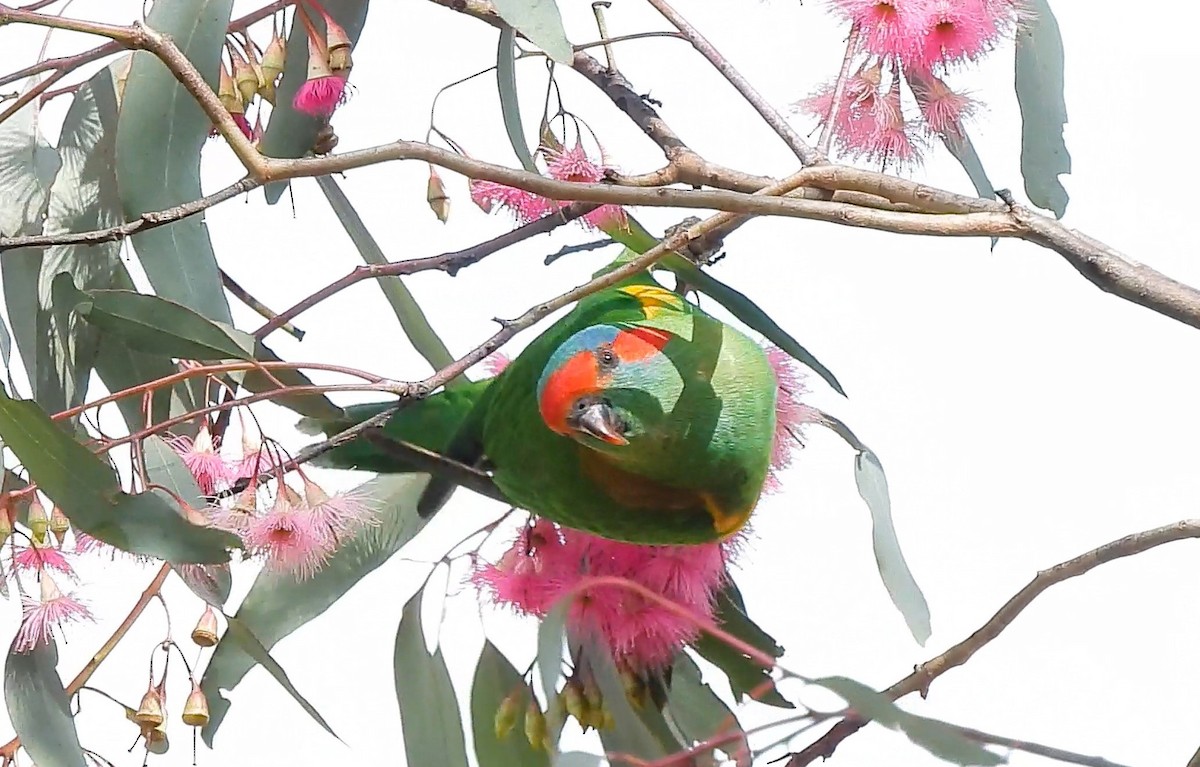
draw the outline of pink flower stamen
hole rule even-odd
[[[285,494],[281,490],[270,512],[247,521],[244,539],[250,549],[265,557],[267,570],[291,574],[299,580],[308,579],[323,566],[332,552],[334,541],[327,527],[307,509],[294,507],[287,500]]]
[[[13,570],[18,571],[39,572],[45,570],[54,570],[71,577],[75,577],[74,571],[61,551],[50,546],[34,544],[30,546],[18,546],[13,556]]]
[[[18,652],[27,652],[41,644],[48,643],[51,639],[55,628],[61,629],[65,624],[95,620],[88,608],[71,594],[63,594],[48,573],[43,572],[40,579],[41,601],[22,596],[22,621],[13,648]]]

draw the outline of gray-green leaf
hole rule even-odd
[[[152,53],[136,52],[123,93],[118,124],[116,167],[125,215],[131,219],[145,213],[183,204],[201,198],[200,155],[212,125],[188,91]],[[156,293],[185,305],[212,320],[231,322],[230,310],[222,285],[213,248],[201,213],[173,223],[134,234],[131,242]],[[217,86],[221,53],[234,0],[156,0],[145,22],[149,27],[170,36],[212,88]]]
[[[235,617],[226,616],[228,627],[223,639],[235,643],[259,664],[263,666],[308,714],[324,729],[336,738],[340,739],[312,704],[297,690],[280,664],[271,656],[269,652],[247,627]]]
[[[872,517],[872,537],[875,556],[880,575],[893,602],[902,614],[914,638],[923,646],[931,634],[931,619],[928,604],[909,568],[902,552],[892,519],[887,482],[881,463],[873,452],[865,450],[855,457],[855,478],[859,493],[869,507]]]
[[[529,700],[528,688],[517,669],[490,641],[485,640],[472,682],[470,703],[475,757],[481,767],[537,767],[550,764],[549,754],[545,750],[532,748],[519,731],[520,716]],[[502,702],[512,693],[520,696],[517,706],[518,728],[501,739],[497,738],[494,725],[496,714]]]
[[[496,66],[498,90],[503,122],[510,144],[525,170],[534,173],[539,173],[526,140],[520,110],[515,69],[515,57],[517,52],[514,43],[514,33],[512,27],[505,26],[500,31]]]
[[[540,47],[556,62],[569,66],[573,59],[573,48],[566,35],[559,9],[555,0],[492,0],[497,12],[507,23],[520,32],[529,40]]]
[[[1018,32],[1016,40],[1015,71],[1015,89],[1022,117],[1022,141],[1020,162],[1027,196],[1034,205],[1053,211],[1059,219],[1064,215],[1070,197],[1058,177],[1071,172],[1071,160],[1063,135],[1063,127],[1068,119],[1064,94],[1064,48],[1059,26],[1047,0],[1031,0],[1031,18]]]
[[[15,733],[32,761],[41,767],[84,767],[85,759],[69,706],[69,700],[56,670],[58,655],[54,640],[23,653],[15,651],[15,641],[7,656],[4,674],[4,691],[6,706]]]
[[[761,685],[771,679],[770,670],[751,658],[705,632],[694,645],[694,650],[725,673],[735,700],[740,700]],[[723,630],[774,658],[782,656],[784,649],[748,616],[739,590],[730,578],[717,596],[715,618],[717,623]],[[783,708],[795,708],[772,684],[757,694],[756,699],[762,703]]]
[[[461,717],[456,695],[440,648],[431,655],[426,649],[421,620],[422,591],[405,606],[397,632],[394,654],[394,671],[397,697],[400,709],[406,762],[413,765],[464,765],[468,763]]]
[[[729,754],[741,751],[749,755],[749,745],[737,717],[702,678],[699,667],[687,652],[678,654],[673,667],[670,690],[666,708],[671,718],[691,743],[702,742],[718,736],[732,735],[734,739],[720,746],[721,750]]]
[[[990,200],[995,198],[995,191],[991,182],[988,177],[972,141],[964,129],[958,135],[944,134],[940,137],[943,143],[964,169],[976,190],[979,197]],[[998,242],[999,238],[991,236],[990,240],[993,251]]]
[[[416,514],[416,502],[428,481],[428,475],[379,476],[356,489],[377,511],[379,524],[363,527],[339,547],[324,567],[307,580],[299,581],[286,574],[261,571],[236,614],[240,622],[269,649],[283,638],[321,614],[364,577],[385,562],[424,527],[425,521]],[[209,747],[231,704],[218,691],[233,689],[256,664],[255,660],[233,644],[222,643],[217,646],[203,677],[202,684],[210,705],[211,720],[201,733]]]

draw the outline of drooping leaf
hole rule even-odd
[[[174,562],[210,564],[228,561],[227,549],[241,546],[238,538],[226,532],[190,523],[165,493],[154,491],[131,495],[122,491],[113,470],[56,424],[32,401],[11,399],[0,393],[0,437],[19,459],[38,486],[66,515],[77,529],[122,550]]]
[[[533,173],[539,173],[526,140],[521,117],[515,68],[515,57],[516,53],[513,28],[505,26],[500,31],[496,66],[498,90],[503,122],[506,133],[514,151],[524,169]]]
[[[399,276],[390,276],[375,279],[396,315],[408,339],[435,371],[451,364],[455,359],[433,328],[413,296]],[[371,265],[380,266],[390,263],[341,188],[332,176],[317,177],[317,182],[333,210],[365,262]],[[465,377],[461,376],[452,381],[452,386],[468,382]]]
[[[916,745],[949,762],[961,765],[999,765],[1007,761],[1002,757],[989,751],[979,744],[968,739],[945,722],[915,715],[901,709],[888,697],[855,680],[844,677],[823,677],[811,682],[830,690],[843,698],[858,715],[892,729],[899,729]]]
[[[193,508],[200,509],[206,505],[203,495],[192,474],[178,453],[174,450],[159,436],[151,435],[142,442],[142,450],[148,479],[153,483],[168,488]],[[208,603],[219,608],[229,599],[232,586],[232,576],[228,564],[207,565],[172,563],[173,568],[183,581],[195,594]]]
[[[511,27],[519,31],[529,40],[540,47],[557,63],[569,66],[573,59],[573,47],[567,38],[556,0],[492,0],[497,12]]]
[[[603,758],[599,755],[581,751],[570,751],[566,752],[561,752],[556,754],[552,763],[553,767],[603,767],[607,764]]]
[[[750,751],[746,737],[736,716],[707,683],[703,682],[699,668],[688,653],[679,653],[674,663],[667,705],[667,711],[684,736],[690,741],[687,745],[705,741],[720,736],[731,736],[731,740],[720,746],[720,750],[728,754],[733,754],[741,751],[748,755]]]
[[[471,714],[475,757],[480,767],[537,767],[551,764],[549,755],[545,750],[533,749],[520,731],[520,716],[529,700],[528,688],[517,669],[490,641],[485,640],[476,668],[471,689]],[[521,696],[516,709],[518,715],[515,730],[503,738],[497,738],[494,724],[497,711],[504,699],[513,694]]]
[[[872,517],[872,540],[878,569],[892,601],[901,612],[910,631],[919,644],[924,645],[931,633],[931,619],[928,604],[909,568],[900,547],[892,518],[887,482],[881,463],[873,452],[866,450],[855,457],[855,478],[859,493],[869,507]]]
[[[422,529],[426,521],[416,514],[416,502],[428,481],[428,475],[395,475],[377,477],[356,489],[377,511],[379,524],[363,527],[342,543],[324,567],[307,580],[299,581],[287,574],[261,571],[235,615],[269,650],[280,640],[322,613],[365,576],[381,565]],[[218,691],[234,689],[257,662],[235,645],[223,643],[217,646],[203,677],[202,685],[210,705],[211,722],[201,731],[204,741],[209,747],[231,704]]]
[[[41,233],[49,202],[50,189],[61,164],[57,151],[46,142],[39,129],[38,98],[34,100],[0,124],[0,197],[4,202],[0,207],[0,236],[14,236]],[[54,362],[45,351],[45,334],[40,330],[47,324],[38,302],[38,281],[42,259],[42,250],[37,248],[18,248],[0,254],[0,285],[3,289],[11,329],[36,400],[55,410],[65,407],[65,396],[53,376]]]
[[[771,679],[770,670],[726,643],[706,633],[693,646],[699,654],[726,674],[734,699],[739,700]],[[715,618],[718,626],[730,634],[774,658],[782,656],[784,650],[747,615],[740,592],[730,578],[717,596]],[[772,685],[757,693],[756,701],[785,709],[795,707]]]
[[[5,370],[5,375],[9,391],[15,393],[16,387],[12,379],[10,362],[11,358],[12,340],[6,324],[2,318],[0,318],[0,364],[2,364]]]
[[[31,760],[41,767],[84,767],[86,763],[69,705],[69,699],[57,671],[58,654],[54,640],[36,646],[30,651],[23,653],[15,651],[15,639],[7,657],[4,672],[4,691],[6,706],[14,731]]]
[[[178,372],[178,368],[168,355],[149,354],[132,349],[118,336],[110,333],[102,333],[94,362],[95,372],[111,393],[115,393],[170,376]],[[168,387],[159,387],[152,393],[150,413],[152,423],[159,423],[170,417],[184,414],[194,409],[192,392],[184,383]],[[141,396],[129,396],[118,400],[116,404],[131,432],[146,426]],[[133,281],[123,263],[118,263],[113,280],[112,289],[134,291]],[[172,430],[185,434],[191,427],[182,423]]]
[[[407,762],[413,765],[467,765],[467,760],[463,728],[456,695],[440,647],[431,655],[426,648],[421,619],[423,591],[408,602],[403,611],[396,638],[394,653],[394,674]]]
[[[276,680],[313,719],[332,736],[341,740],[316,709],[295,687],[285,671],[258,639],[237,617],[226,616],[228,627],[223,639],[233,642],[269,672]]]
[[[995,191],[970,138],[963,130],[959,135],[945,134],[941,136],[942,142],[964,169],[976,190],[979,197],[990,200],[995,198]],[[990,237],[992,250],[999,241],[999,237]]]
[[[559,682],[563,678],[562,663],[564,643],[566,636],[566,621],[571,601],[564,599],[557,602],[539,624],[537,639],[537,654],[536,658],[540,685],[546,700],[553,700],[557,694]]]
[[[201,197],[200,156],[212,124],[186,89],[151,52],[136,52],[133,59],[124,90],[118,122],[116,167],[124,213],[129,218],[193,201]],[[147,277],[159,295],[188,307],[210,319],[231,322],[230,310],[221,281],[214,251],[201,213],[166,225],[134,234],[131,240]],[[212,88],[217,87],[220,58],[234,0],[157,0],[145,20],[149,27],[170,37]]]
[[[606,708],[612,715],[614,727],[600,729],[600,737],[606,753],[628,754],[641,759],[652,760],[661,758],[685,748],[675,735],[656,705],[648,703],[635,710],[629,699],[610,651],[592,636],[571,637],[579,643],[575,658],[577,667],[582,662],[590,668]]]
[[[1058,219],[1064,215],[1070,197],[1058,177],[1071,172],[1071,160],[1063,135],[1063,128],[1068,119],[1064,94],[1064,48],[1059,26],[1047,0],[1032,0],[1030,7],[1030,21],[1021,25],[1016,38],[1015,73],[1015,87],[1022,118],[1021,168],[1026,193],[1030,201],[1039,207],[1053,211]]]
[[[303,23],[296,22],[288,34],[284,74],[278,86],[275,107],[272,112],[259,148],[265,156],[276,158],[300,158],[312,149],[324,121],[297,111],[292,106],[295,93],[307,79],[308,37]],[[368,0],[324,0],[322,6],[345,31],[352,46],[356,46],[363,28],[368,8]],[[275,204],[289,185],[289,181],[267,183],[264,192],[268,204]],[[312,14],[312,20],[319,32],[324,33],[324,20],[320,14]]]
[[[130,348],[147,353],[194,360],[253,359],[254,339],[250,335],[212,321],[182,304],[157,296],[125,290],[77,290],[75,311],[101,330],[119,336]]]

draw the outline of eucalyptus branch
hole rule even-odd
[[[917,691],[925,697],[931,683],[947,671],[964,664],[978,651],[1001,634],[1034,599],[1053,585],[1082,575],[1107,562],[1139,554],[1167,543],[1200,537],[1200,519],[1191,519],[1129,535],[1106,544],[1040,572],[1022,589],[1005,603],[987,622],[970,636],[939,655],[920,665],[910,674],[881,693],[894,700]],[[867,721],[857,717],[849,717],[841,720],[824,735],[800,752],[793,754],[786,767],[804,767],[819,758],[828,759],[842,741],[863,727]]]
[[[1034,742],[988,733],[972,728],[945,723],[964,737],[981,744],[998,746],[1031,754],[1066,763],[1081,765],[1088,767],[1128,767],[1101,757],[1086,755]]]
[[[415,466],[417,470],[441,476],[481,495],[507,504],[511,503],[494,483],[489,475],[477,469],[415,444],[392,437],[384,432],[381,427],[366,431],[362,436],[384,453]]]
[[[818,146],[820,152],[828,156],[830,150],[834,132],[833,128],[839,116],[839,112],[854,59],[858,48],[859,28],[854,24],[847,39],[845,52],[834,87],[829,114],[826,118],[819,137]]]
[[[279,315],[264,304],[247,291],[221,268],[220,275],[224,288],[246,305],[265,319],[272,320]],[[292,323],[288,322],[283,324],[280,328],[298,340],[303,340],[305,332],[296,327]]]
[[[708,40],[665,0],[647,0],[651,5],[685,36],[695,49],[710,62],[759,114],[762,118],[788,145],[804,165],[817,165],[827,161],[823,154],[805,142],[786,120],[728,61]]]

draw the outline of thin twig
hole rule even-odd
[[[488,474],[477,469],[409,442],[392,437],[379,427],[364,432],[363,437],[383,452],[397,459],[411,464],[418,471],[438,475],[479,494],[507,504],[511,503],[494,483]]]
[[[277,314],[247,291],[222,269],[219,269],[223,286],[244,304],[253,310],[265,319],[272,320],[278,316]],[[279,328],[301,341],[305,335],[304,331],[287,322]]]
[[[1128,767],[1098,756],[1086,755],[1051,746],[989,733],[963,726],[945,723],[964,737],[982,744],[995,745],[1036,755],[1066,763],[1082,765],[1086,767]]]
[[[826,161],[824,154],[808,144],[790,125],[780,112],[773,107],[728,61],[709,41],[665,0],[647,0],[650,4],[686,37],[696,50],[700,53],[718,70],[792,150],[804,165],[816,165]]]
[[[835,83],[829,113],[822,127],[818,142],[818,150],[827,157],[830,151],[834,132],[834,126],[839,116],[840,108],[850,74],[851,67],[858,49],[859,28],[855,24],[851,29],[846,44],[845,54]]]
[[[564,246],[554,253],[547,255],[544,259],[544,265],[550,265],[560,258],[567,255],[580,252],[585,252],[609,246],[615,244],[615,241],[610,238],[603,239],[579,244]]]
[[[1040,572],[973,634],[941,654],[918,666],[913,672],[881,693],[894,700],[914,692],[925,694],[933,681],[950,669],[963,665],[979,650],[1000,635],[1034,599],[1053,585],[1082,575],[1104,563],[1138,554],[1171,542],[1200,537],[1200,519],[1191,519],[1125,536]],[[801,751],[792,755],[786,767],[804,767],[819,758],[828,759],[841,742],[865,725],[867,721],[857,718],[848,718],[840,721],[820,738]]]

